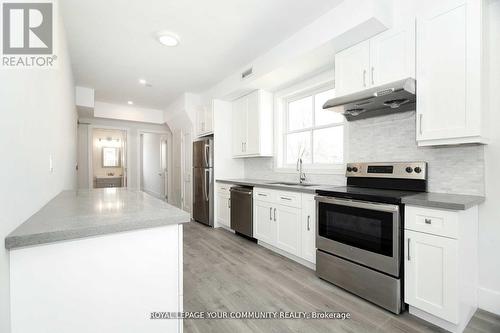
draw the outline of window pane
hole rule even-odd
[[[331,164],[343,163],[343,126],[337,126],[329,128],[323,129],[313,131],[314,151],[314,163]]]
[[[322,108],[325,102],[330,99],[334,97],[334,89],[331,89],[315,95],[315,125],[317,126],[330,124],[343,122],[343,116],[335,112],[327,110],[323,110]]]
[[[311,163],[311,132],[309,131],[297,133],[289,134],[288,133],[286,142],[287,146],[286,164],[296,164],[299,154],[303,152],[302,159],[304,163]]]
[[[288,131],[298,130],[312,126],[312,105],[312,96],[311,96],[292,102],[288,103]]]

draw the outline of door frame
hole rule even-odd
[[[167,141],[167,147],[168,151],[167,156],[167,182],[168,184],[166,193],[167,197],[167,202],[170,203],[172,195],[172,167],[173,169],[172,160],[172,139],[173,141],[172,133],[166,131],[152,130],[138,130],[137,150],[138,154],[137,155],[137,179],[138,189],[142,191],[142,171],[143,155],[142,138],[144,134],[157,134],[166,139]]]
[[[121,166],[126,169],[126,180],[127,178],[126,186],[122,186],[125,188],[129,188],[129,182],[131,174],[129,166],[131,148],[130,147],[130,128],[102,125],[89,124],[87,130],[87,134],[88,172],[88,186],[91,191],[94,187],[93,170],[93,129],[113,130],[117,130],[125,132],[126,151],[125,166]]]
[[[181,209],[187,211],[185,208],[186,207],[185,202],[186,204],[185,195],[186,195],[185,186],[186,154],[188,153],[192,153],[192,149],[193,135],[192,131],[181,130],[181,189]],[[190,176],[191,194],[191,198],[190,202],[191,204],[188,212],[192,215],[193,205],[193,164],[193,158],[191,158]],[[191,141],[191,148],[189,152],[185,152],[185,136],[189,134]]]

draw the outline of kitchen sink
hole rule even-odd
[[[312,186],[318,186],[318,184],[303,183],[289,182],[276,182],[272,183],[268,183],[271,185],[277,185],[294,186],[301,186],[305,187]]]

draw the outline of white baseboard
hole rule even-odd
[[[143,188],[142,191],[148,194],[161,200],[165,200],[165,198],[159,193],[148,190]]]
[[[500,292],[482,287],[478,287],[478,302],[479,308],[495,314],[500,316]]]

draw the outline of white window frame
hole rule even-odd
[[[290,88],[281,93],[276,93],[275,104],[275,109],[277,112],[275,119],[275,134],[276,142],[275,147],[276,155],[274,169],[276,172],[289,173],[296,173],[296,165],[286,164],[286,138],[288,134],[307,132],[311,132],[311,151],[313,161],[314,159],[314,146],[313,131],[315,130],[343,126],[343,162],[334,164],[316,163],[309,164],[304,163],[303,168],[304,172],[312,174],[344,174],[345,170],[345,165],[348,154],[347,147],[347,137],[348,127],[346,121],[326,125],[314,126],[315,120],[315,115],[314,108],[312,118],[313,126],[297,130],[288,131],[288,107],[289,103],[303,98],[308,96],[312,96],[328,90],[334,89],[334,84],[333,80],[327,80],[320,83],[313,84],[306,87],[298,87],[298,89]]]

